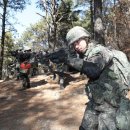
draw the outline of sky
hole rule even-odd
[[[26,28],[30,26],[30,24],[34,24],[40,20],[41,18],[42,17],[35,13],[40,13],[41,15],[41,11],[37,8],[36,7],[36,3],[35,5],[36,1],[37,0],[30,0],[32,1],[31,5],[27,5],[26,9],[21,12],[18,12],[15,17],[17,18],[19,23],[21,23],[19,25],[17,24],[16,23],[15,27],[17,30],[19,34],[19,37],[26,29]]]
[[[21,14],[20,12],[16,14],[18,15],[14,16],[19,20],[17,21],[21,23],[19,25],[15,25],[15,27],[17,30],[19,34],[19,36],[25,31],[27,27],[29,27],[30,24],[34,24],[40,20],[41,18],[41,16],[35,13],[37,13],[37,12],[41,14],[43,14],[40,9],[36,8],[36,4],[35,3],[39,0],[31,0],[31,5],[27,5],[26,9],[24,11],[23,10]],[[74,0],[74,3],[78,2],[76,1],[78,0]]]

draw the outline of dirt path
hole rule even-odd
[[[74,80],[70,82],[64,90],[60,90],[58,85],[56,81],[54,81],[49,77],[51,76],[38,76],[34,78],[31,79],[31,84],[32,88],[29,89],[24,91],[19,91],[19,87],[20,85],[19,81],[12,80],[5,82],[0,82],[0,130],[78,130],[84,111],[85,107],[85,103],[86,103],[88,99],[84,93],[84,85],[86,81],[82,79],[79,78],[79,74],[75,74],[77,75],[72,75],[72,76]]]

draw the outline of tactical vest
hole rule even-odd
[[[103,46],[97,44],[97,45],[90,43],[88,49],[85,54],[84,60],[88,60],[93,57],[99,53],[101,54],[104,59],[103,61],[106,61],[105,66],[102,71],[99,78],[96,80],[87,84],[86,89],[86,91],[90,99],[91,98],[95,103],[99,104],[103,104],[106,102],[110,104],[115,107],[118,107],[118,103],[119,105],[121,95],[124,96],[126,95],[122,95],[123,91],[125,90],[129,90],[130,84],[130,65],[126,56],[123,52],[115,50],[112,50]]]

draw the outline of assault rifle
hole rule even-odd
[[[61,48],[53,52],[43,55],[40,57],[38,58],[43,59],[45,59],[43,60],[47,59],[57,64],[62,63],[66,63],[66,62],[69,57],[73,57],[73,58],[77,57],[77,56],[76,52],[72,51],[71,51],[67,48]]]
[[[63,89],[66,85],[67,81],[66,83],[65,80],[68,76],[70,79],[70,74],[66,73],[68,72],[68,65],[65,63],[67,63],[67,59],[70,57],[76,58],[77,56],[76,52],[75,52],[71,50],[68,49],[70,48],[61,48],[59,49],[58,49],[53,52],[43,55],[44,54],[39,55],[39,63],[40,61],[42,65],[43,64],[47,61],[48,61],[48,67],[50,71],[53,75],[53,79],[55,79],[57,75],[59,76],[59,80],[60,88]],[[49,60],[54,63],[57,63],[55,64],[50,64]]]
[[[11,56],[15,57],[18,62],[24,62],[25,60],[29,60],[35,57],[37,55],[33,53],[35,52],[26,52],[26,53],[22,51],[14,50],[16,51],[11,51],[9,52]]]

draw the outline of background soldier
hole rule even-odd
[[[25,86],[27,86],[23,88],[29,88],[30,86],[30,80],[28,76],[29,76],[29,74],[31,66],[30,61],[32,57],[31,58],[32,55],[31,48],[30,48],[26,46],[25,46],[23,50],[21,49],[15,51],[11,51],[11,55],[15,57],[16,59],[16,65],[17,75],[17,79],[21,78],[22,79],[26,79],[27,82],[26,85],[22,85]]]
[[[23,60],[22,56],[23,54],[23,48],[18,48],[20,49],[16,50],[16,55],[15,53],[16,61],[16,72],[17,80],[21,79],[20,78],[20,64],[21,64]]]

